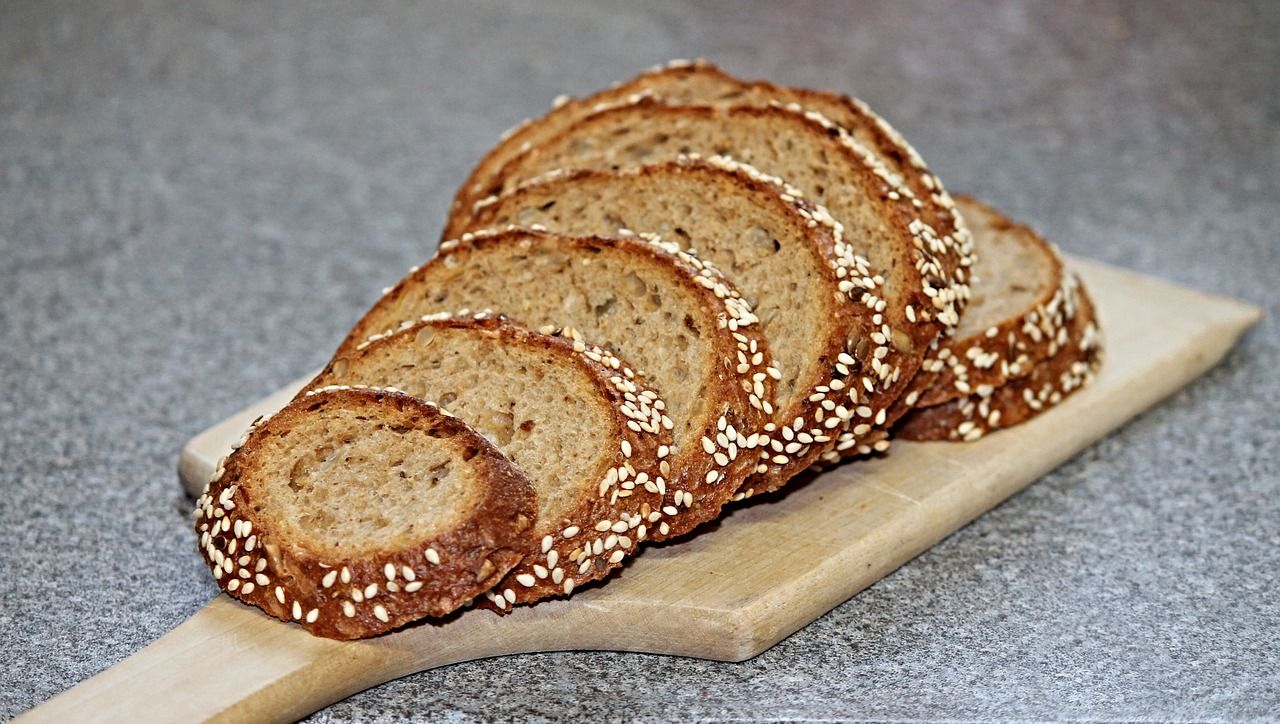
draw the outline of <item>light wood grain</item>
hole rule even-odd
[[[220,595],[190,620],[133,657],[27,713],[28,721],[116,719],[278,721],[295,719],[367,687],[420,670],[469,659],[532,651],[577,650],[633,650],[734,661],[754,656],[907,561],[1213,366],[1261,314],[1256,308],[1095,263],[1073,261],[1096,298],[1108,344],[1107,362],[1094,385],[1031,423],[993,434],[975,443],[896,443],[889,457],[840,467],[778,496],[739,507],[714,527],[689,541],[647,549],[608,584],[582,590],[571,599],[525,607],[504,618],[474,610],[446,622],[421,624],[374,640],[346,643],[318,639]],[[199,489],[217,461],[255,416],[281,406],[297,384],[194,438],[183,451],[179,470],[189,489]]]

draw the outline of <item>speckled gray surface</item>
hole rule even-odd
[[[1037,226],[1066,249],[1263,305],[1269,315],[1218,369],[910,564],[761,656],[742,665],[609,653],[522,656],[449,667],[373,689],[316,714],[319,721],[412,718],[1018,718],[1184,719],[1271,717],[1280,709],[1280,461],[1277,456],[1280,243],[1273,226],[1280,217],[1280,5],[1168,3],[616,4],[309,4],[11,1],[0,4],[0,623],[0,717],[11,716],[124,658],[195,612],[215,591],[194,552],[173,465],[185,438],[319,363],[378,289],[429,253],[453,187],[500,131],[562,93],[588,91],[666,58],[706,54],[740,74],[857,92],[902,129],[953,189],[977,193]]]

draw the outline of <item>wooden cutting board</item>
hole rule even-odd
[[[1038,419],[970,444],[896,442],[888,457],[841,466],[779,495],[737,507],[716,526],[687,541],[649,548],[606,585],[583,589],[569,599],[520,608],[506,618],[475,609],[441,623],[424,623],[372,640],[345,643],[318,638],[220,595],[188,621],[132,657],[25,714],[21,720],[58,722],[102,719],[282,721],[296,719],[368,687],[421,670],[471,659],[533,651],[625,650],[739,661],[755,656],[904,563],[1212,367],[1262,314],[1258,308],[1092,262],[1072,261],[1096,299],[1108,345],[1105,366],[1094,384]],[[198,491],[221,457],[255,416],[280,408],[302,380],[195,437],[181,452],[180,473],[189,490]]]

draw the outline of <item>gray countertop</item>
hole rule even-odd
[[[1280,189],[1280,9],[1276,3],[688,3],[334,3],[6,2],[0,5],[0,647],[0,718],[15,714],[128,656],[199,609],[216,591],[194,548],[174,470],[177,450],[187,437],[320,363],[377,291],[430,253],[453,189],[498,133],[564,92],[584,93],[669,58],[706,55],[739,74],[858,93],[906,133],[952,190],[977,193],[1039,228],[1065,249],[1262,305],[1269,315],[1216,370],[908,565],[759,657],[738,665],[613,652],[531,655],[445,667],[370,690],[317,714],[316,720],[539,717],[694,718],[1266,718],[1280,711],[1280,481],[1277,362]]]

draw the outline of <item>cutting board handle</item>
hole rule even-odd
[[[113,721],[293,721],[369,687],[421,670],[493,655],[543,649],[554,642],[554,623],[547,614],[498,617],[486,611],[471,611],[444,624],[421,624],[391,635],[363,641],[342,642],[311,636],[299,627],[281,622],[220,595],[178,627],[126,660],[42,704],[17,719],[23,722]]]

